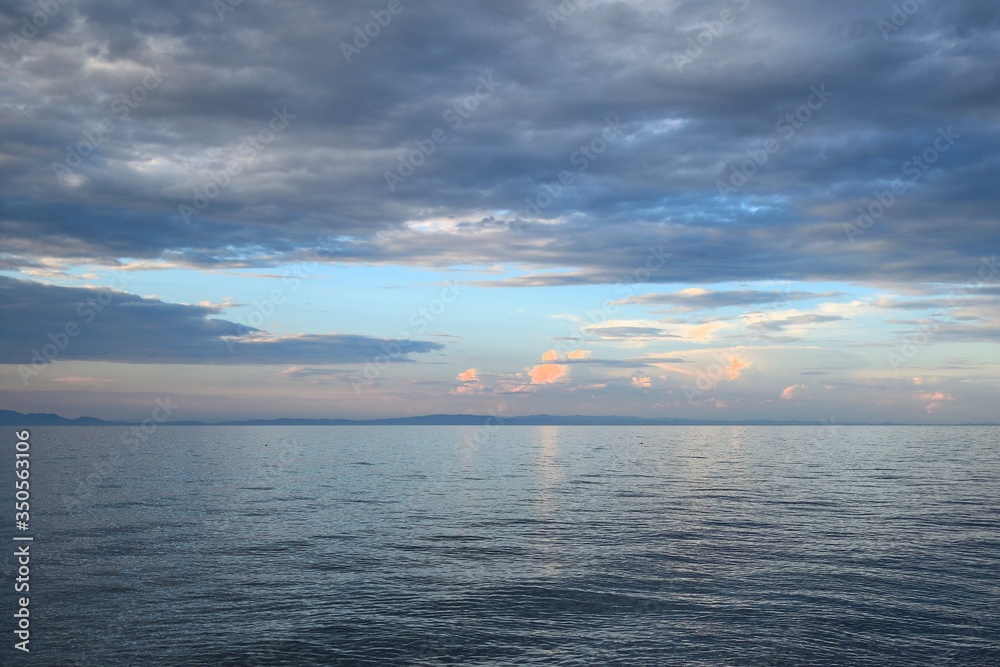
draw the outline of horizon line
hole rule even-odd
[[[144,426],[151,422],[157,426],[422,426],[543,426],[746,426],[815,426],[825,428],[844,426],[1000,426],[1000,423],[988,422],[933,423],[929,422],[855,422],[780,420],[754,419],[728,420],[712,420],[676,417],[641,417],[626,415],[553,415],[543,413],[530,415],[458,414],[440,413],[425,415],[355,419],[336,417],[282,417],[266,419],[226,419],[209,421],[193,420],[146,419],[138,421],[120,420],[108,420],[87,416],[70,419],[54,413],[22,413],[11,410],[0,410],[0,426]]]

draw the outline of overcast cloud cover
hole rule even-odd
[[[1000,5],[990,1],[677,0],[273,2],[269,1],[1,1],[0,231],[3,397],[10,407],[53,410],[81,404],[45,384],[25,386],[17,369],[74,315],[79,291],[111,284],[110,271],[203,276],[175,299],[116,290],[115,305],[54,361],[73,377],[110,378],[88,409],[116,405],[134,376],[99,362],[260,366],[289,365],[260,396],[296,395],[295,407],[315,416],[481,411],[498,395],[535,394],[536,404],[504,402],[511,414],[548,410],[742,418],[844,415],[844,419],[911,420],[963,404],[941,420],[990,420],[998,335],[996,250],[1000,245]],[[362,315],[341,283],[327,322],[228,318],[226,310],[247,302],[238,288],[207,287],[218,273],[275,271],[301,264],[383,270],[385,286],[414,269],[435,284],[430,293],[410,282],[395,325]],[[575,323],[572,334],[536,322],[518,351],[491,336],[516,309],[514,301],[551,304],[541,318]],[[451,275],[465,287],[459,302],[504,303],[474,325],[425,312]],[[934,332],[906,373],[887,356],[922,326]],[[592,307],[607,311],[600,322],[561,302],[586,287]],[[802,347],[791,366],[766,361],[774,344]],[[655,367],[619,368],[642,354],[683,359]],[[372,363],[402,333],[413,339],[373,371]],[[549,347],[561,354],[563,371],[535,369]],[[193,391],[161,378],[130,391]],[[362,378],[379,405],[363,404],[350,377]],[[823,395],[814,411],[782,412],[789,404]],[[747,334],[752,310],[773,314]],[[214,415],[240,416],[220,397]],[[892,398],[876,411],[869,390]],[[727,370],[698,386],[714,363]],[[835,381],[809,385],[821,373],[839,373]]]

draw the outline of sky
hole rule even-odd
[[[265,0],[0,1],[0,409],[141,420],[169,400],[172,419],[373,418],[441,413],[590,415],[857,422],[959,423],[996,421],[1000,356],[1000,124],[1000,4],[986,0],[841,0],[585,0],[272,2]]]

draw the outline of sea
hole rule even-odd
[[[1000,428],[983,426],[502,426],[156,426],[139,435],[128,427],[30,427],[30,528],[22,533],[7,527],[0,585],[0,664],[48,666],[247,665],[1000,665]],[[7,433],[0,463],[1,500],[13,525],[14,434]],[[13,593],[18,570],[14,536],[30,536],[30,593]],[[30,595],[30,655],[15,649],[17,597]]]

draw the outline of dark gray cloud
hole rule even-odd
[[[220,307],[174,304],[110,289],[62,287],[0,276],[0,317],[4,322],[0,340],[0,363],[41,365],[54,360],[77,360],[146,363],[246,364],[315,364],[364,363],[390,355],[393,362],[411,362],[410,354],[431,352],[444,348],[440,343],[413,340],[400,342],[359,335],[335,334],[302,334],[276,338],[261,330],[218,318]]]
[[[898,332],[905,342],[915,339],[924,344],[931,344],[941,342],[983,343],[1000,343],[1000,321],[996,321],[979,324],[967,324],[958,322],[931,320],[926,320],[910,323],[911,328]]]
[[[766,317],[746,323],[745,328],[737,335],[729,337],[738,339],[747,338],[755,343],[786,344],[802,341],[803,337],[791,335],[787,331],[790,327],[799,329],[815,325],[846,320],[840,316],[811,314],[805,314],[787,317]]]
[[[1000,6],[987,0],[927,3],[895,30],[879,26],[893,15],[893,0],[614,1],[587,3],[552,26],[545,13],[560,5],[548,0],[409,2],[346,60],[344,50],[388,3],[242,3],[223,13],[211,2],[76,0],[63,6],[29,37],[4,43],[0,56],[7,73],[0,137],[0,266],[29,266],[43,256],[108,264],[124,258],[157,259],[200,267],[269,266],[320,250],[332,262],[390,262],[431,266],[504,262],[540,271],[501,282],[510,286],[632,281],[700,283],[772,279],[959,283],[975,274],[982,254],[1000,247],[998,168],[1000,88],[996,65]],[[0,3],[0,34],[19,33],[38,8],[34,2]],[[735,17],[700,53],[684,55],[692,42],[728,8]],[[390,191],[385,177],[413,154],[421,163]],[[673,255],[652,272],[643,273],[650,247]],[[429,220],[450,221],[447,229],[425,232],[412,225]],[[266,134],[276,109],[288,122],[278,133]],[[417,155],[418,142],[435,149],[427,158]],[[893,181],[907,181],[903,194],[892,195]],[[956,138],[935,148],[941,130]],[[56,172],[52,163],[77,161],[81,162]],[[554,187],[563,171],[573,180]]]
[[[599,339],[614,340],[643,340],[667,338],[679,338],[679,336],[667,332],[661,329],[653,327],[631,326],[613,326],[591,325],[583,328],[582,331]]]
[[[963,305],[982,306],[996,308],[999,300],[992,294],[985,290],[971,290],[967,291],[953,291],[947,297],[935,299],[911,299],[907,300],[895,299],[878,299],[871,304],[878,308],[898,310],[917,310],[922,311],[927,310],[945,312],[953,310]]]
[[[556,363],[562,365],[579,365],[614,368],[622,367],[631,368],[646,366],[654,366],[657,364],[677,364],[688,363],[686,360],[674,357],[644,357],[640,358],[612,359],[593,359],[589,358],[575,359],[560,359],[549,363]]]
[[[839,316],[828,316],[813,314],[806,314],[778,319],[764,319],[754,322],[747,326],[768,331],[782,331],[790,326],[796,327],[844,320],[846,318]]]
[[[646,305],[667,305],[678,311],[710,310],[726,307],[741,307],[799,301],[842,296],[842,293],[834,292],[813,293],[796,290],[789,291],[739,290],[718,291],[701,288],[689,288],[678,292],[668,293],[648,293],[614,302],[615,305],[637,304]]]

